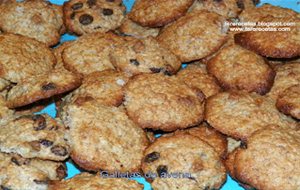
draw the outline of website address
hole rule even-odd
[[[270,27],[265,28],[249,27],[245,27],[241,28],[237,27],[231,27],[228,29],[232,32],[241,32],[256,31],[261,32],[259,31],[265,32],[269,31],[270,32],[274,32],[278,31],[283,32],[287,32],[291,31],[291,28],[289,27],[274,28]]]

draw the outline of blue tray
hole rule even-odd
[[[268,3],[274,5],[292,9],[298,12],[300,12],[300,1],[298,0],[261,0],[261,2],[259,6],[265,3]],[[221,190],[244,190],[241,186],[237,185],[239,184],[227,175],[227,180],[223,187],[222,186]],[[68,162],[67,163],[68,174],[67,178],[71,178],[75,175],[80,173],[80,170],[75,167],[72,163]],[[46,113],[54,118],[56,114],[55,105],[51,104],[39,113]],[[144,190],[150,190],[152,189],[149,183],[143,178],[136,178],[132,179],[135,180],[140,183],[144,184]],[[78,37],[72,35],[66,34],[61,37],[61,42],[74,40]],[[123,0],[123,1],[126,6],[128,12],[131,8],[134,3],[134,0]],[[51,0],[49,1],[55,4],[61,5],[67,0]]]

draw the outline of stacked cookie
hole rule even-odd
[[[257,1],[243,0],[213,1],[187,0],[137,0],[129,14],[120,0],[70,0],[61,7],[41,0],[26,0],[22,2],[0,1],[0,53],[0,189],[40,190],[45,189],[143,189],[142,185],[128,178],[145,177],[155,190],[220,189],[225,182],[227,172],[245,188],[298,190],[300,186],[300,123],[300,50],[299,13],[270,5],[256,7]],[[233,31],[224,23],[238,20],[244,22],[291,22],[290,31],[257,32],[253,31],[241,32]],[[81,169],[82,173],[70,179],[63,179],[66,175],[65,161],[71,161]],[[44,114],[33,114],[55,101],[57,112],[56,119]],[[80,36],[77,40],[57,45],[61,34],[66,32]]]

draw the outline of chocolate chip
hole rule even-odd
[[[83,25],[88,25],[92,23],[93,21],[93,17],[92,16],[87,14],[84,14],[79,17],[79,22]]]
[[[156,171],[157,171],[159,177],[160,177],[168,172],[168,169],[166,165],[159,165]]]
[[[41,139],[43,140],[40,140],[40,144],[44,146],[49,147],[53,145],[53,142],[45,139]]]
[[[53,83],[50,83],[46,84],[42,86],[42,90],[46,91],[56,89],[56,85]]]
[[[28,143],[30,144],[29,145],[36,151],[40,151],[41,147],[40,149],[40,142],[38,141],[32,141]]]
[[[103,15],[108,16],[112,15],[113,14],[113,10],[111,9],[104,8],[102,11]]]
[[[72,12],[70,16],[71,19],[73,20],[75,17],[75,12]]]
[[[53,146],[51,149],[51,152],[58,156],[66,156],[68,153],[66,148],[58,145],[55,145],[57,146]]]
[[[30,163],[30,159],[23,158],[19,158],[13,157],[11,158],[11,162],[12,162],[17,165],[19,166],[24,165],[28,165]]]
[[[67,174],[67,171],[65,166],[64,165],[60,165],[56,170],[57,176],[59,179],[63,179]]]
[[[83,3],[79,2],[74,4],[70,7],[74,10],[77,10],[82,8],[83,7]]]
[[[34,130],[38,131],[41,130],[45,129],[47,125],[46,124],[46,119],[41,115],[34,115],[32,118],[34,122]]]
[[[145,162],[150,163],[155,161],[155,160],[159,159],[160,155],[160,153],[158,152],[153,152],[151,153],[147,155],[146,154],[145,161]]]
[[[173,74],[172,70],[173,70],[172,66],[168,64],[167,64],[164,71],[164,74],[170,76]]]
[[[152,73],[158,73],[163,69],[159,68],[156,68],[152,67],[150,68],[149,68]]]
[[[247,149],[247,143],[245,141],[241,141],[240,148],[245,149]]]
[[[12,157],[11,160],[13,163],[19,166],[21,165],[16,158]]]
[[[0,186],[1,188],[1,190],[13,190],[10,188],[6,187],[2,185]]]
[[[244,2],[244,0],[237,0],[236,3],[238,8],[243,9],[245,9]]]
[[[46,184],[47,186],[49,179],[41,180],[34,179],[33,181],[37,184],[41,185],[45,185]]]
[[[139,66],[141,64],[135,59],[130,59],[130,63],[136,66]]]
[[[91,7],[95,5],[96,5],[96,0],[88,0],[87,3],[89,7]]]

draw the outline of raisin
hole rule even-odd
[[[245,8],[243,0],[237,0],[236,3],[238,8],[243,9]]]
[[[44,146],[49,147],[53,145],[53,142],[45,139],[39,141],[41,145],[42,144]]]
[[[42,86],[42,90],[46,91],[56,89],[56,85],[53,83],[50,83],[46,84]]]
[[[11,160],[12,162],[18,166],[20,166],[21,165],[16,158],[12,157]]]
[[[104,8],[102,11],[103,15],[108,16],[112,15],[113,14],[113,10],[111,9]]]
[[[139,66],[141,64],[135,59],[130,59],[130,63],[136,66]]]
[[[37,184],[41,185],[48,184],[49,179],[41,180],[34,179],[33,181]]]
[[[222,0],[213,0],[213,1],[218,3],[222,2]]]
[[[156,161],[158,158],[159,160],[160,154],[159,152],[153,152],[151,153],[147,155],[146,154],[145,161],[146,162],[148,163]]]
[[[95,5],[96,5],[96,0],[88,0],[87,3],[89,7],[91,7]]]
[[[55,145],[57,146],[53,146],[51,149],[51,152],[58,156],[66,156],[68,153],[66,148],[58,145]]]
[[[106,2],[114,2],[116,0],[106,0]]]
[[[84,14],[79,17],[79,22],[83,25],[88,25],[92,23],[94,19],[93,18],[92,16],[87,14]]]
[[[245,141],[241,141],[240,148],[245,149],[247,149],[247,143]]]
[[[57,176],[59,179],[62,179],[67,175],[66,168],[64,165],[60,165],[56,170]]]
[[[162,175],[167,173],[168,171],[168,169],[166,165],[159,165],[157,169],[158,176],[161,177]]]
[[[70,7],[74,10],[77,10],[82,8],[83,7],[83,3],[79,2],[74,4]]]
[[[159,68],[158,68],[153,67],[149,68],[152,73],[158,73],[163,69]]]
[[[29,141],[30,146],[36,151],[40,151],[41,147],[40,149],[40,142],[38,141],[31,141],[30,143]]]
[[[72,12],[70,16],[71,19],[73,20],[75,17],[75,12]]]
[[[34,115],[32,118],[34,122],[34,130],[38,131],[41,130],[45,129],[47,125],[46,124],[46,120],[43,116],[39,115]]]

